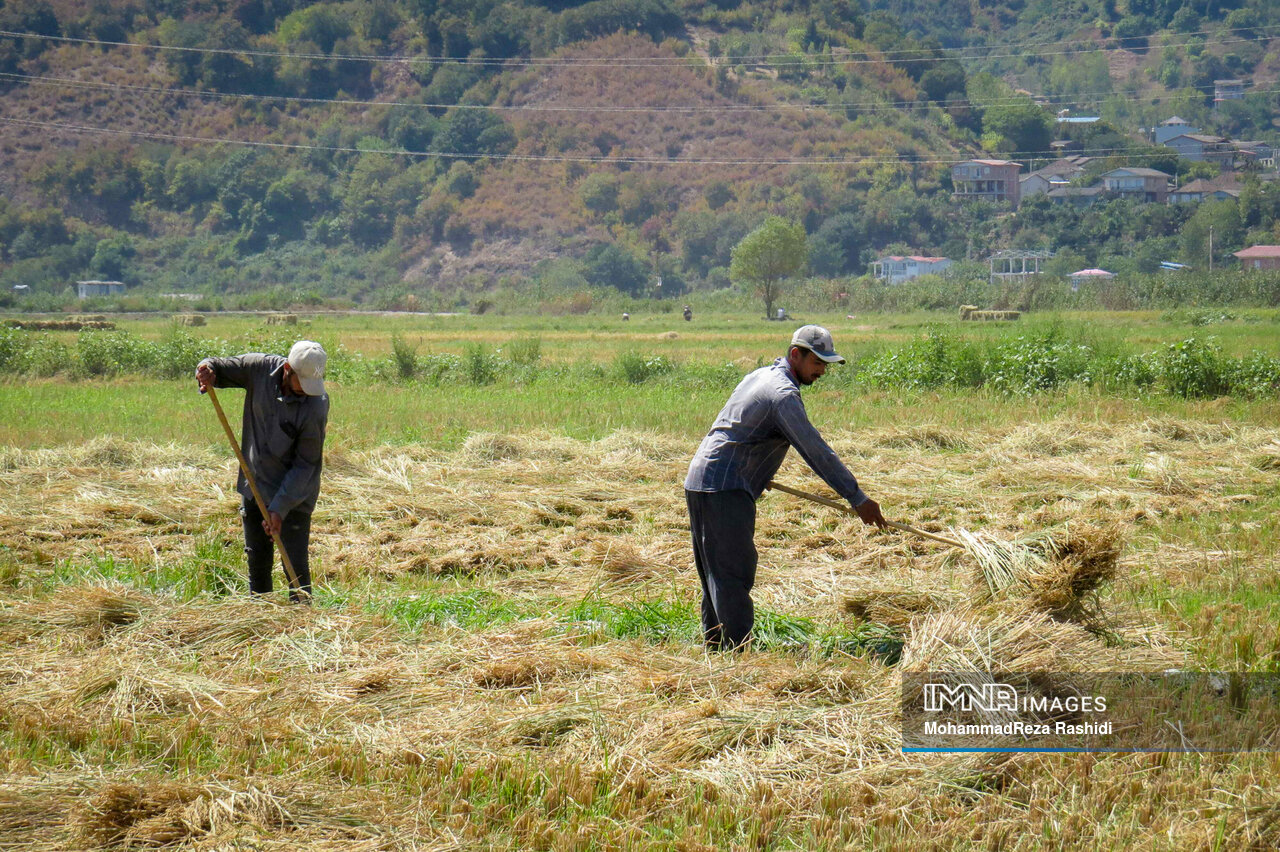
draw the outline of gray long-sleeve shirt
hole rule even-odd
[[[251,353],[227,358],[209,358],[201,361],[214,369],[216,388],[239,387],[246,390],[242,422],[242,451],[269,511],[284,516],[295,510],[310,514],[314,509],[320,488],[323,449],[329,404],[328,395],[315,397],[285,392],[282,383],[285,358],[277,355]],[[242,470],[237,480],[237,491],[251,501],[252,494]]]
[[[855,507],[869,498],[859,487],[855,478],[809,421],[801,398],[799,383],[785,360],[781,357],[774,364],[752,371],[740,382],[719,414],[692,460],[684,486],[688,491],[715,492],[742,489],[757,499],[780,467],[788,448],[794,446],[806,463],[829,485]]]

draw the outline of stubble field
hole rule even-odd
[[[538,363],[578,365],[561,373],[473,384],[335,380],[324,483],[313,529],[314,608],[247,598],[231,456],[209,407],[189,383],[130,375],[7,379],[0,392],[0,848],[341,849],[1060,849],[1272,849],[1280,843],[1277,754],[903,754],[899,724],[903,670],[1160,671],[1169,668],[1272,672],[1280,668],[1276,511],[1280,509],[1280,407],[1274,395],[1194,399],[1072,386],[1017,397],[990,391],[865,389],[830,376],[805,393],[811,417],[890,518],[937,532],[978,531],[1007,540],[1044,530],[1104,530],[1114,544],[1114,575],[1069,614],[1018,592],[987,600],[973,555],[897,533],[876,532],[835,511],[774,492],[759,504],[758,647],[743,655],[706,655],[697,644],[697,595],[681,483],[691,453],[740,373],[777,355],[790,329],[741,317],[688,323],[659,315],[606,326],[486,317],[414,321],[317,318],[308,333],[371,359],[389,356],[392,333],[428,352],[459,352],[478,335],[493,346],[539,338]],[[922,319],[824,317],[847,354],[870,354],[920,333]],[[1084,319],[1118,340],[1166,344],[1187,333],[1174,318]],[[611,365],[635,350],[661,353],[679,369],[638,382],[621,379]],[[1227,351],[1280,350],[1254,323],[1217,328]],[[793,454],[778,479],[808,490],[829,493]],[[242,330],[215,317],[208,334],[231,338]],[[1024,332],[983,328],[956,332],[976,339]],[[223,405],[238,411],[240,395],[224,390]]]

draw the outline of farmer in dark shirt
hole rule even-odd
[[[323,381],[327,355],[319,343],[302,340],[293,345],[288,357],[256,353],[224,358],[206,358],[197,366],[196,375],[200,389],[235,387],[246,389],[242,423],[242,450],[268,510],[264,519],[242,470],[237,481],[248,558],[250,591],[257,594],[272,592],[273,533],[278,534],[296,573],[300,589],[289,592],[294,601],[310,595],[311,585],[308,557],[311,517],[319,493],[323,449],[329,404]]]
[[[693,458],[684,484],[689,511],[695,561],[703,589],[701,613],[705,644],[711,648],[742,648],[749,640],[754,621],[754,609],[750,594],[756,574],[757,552],[754,543],[755,503],[779,468],[789,447],[794,447],[811,468],[852,505],[865,524],[885,525],[879,505],[860,489],[854,477],[809,421],[799,391],[823,375],[829,363],[845,363],[834,351],[830,333],[822,327],[808,324],[795,332],[786,357],[748,374],[737,386]]]

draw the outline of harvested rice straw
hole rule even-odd
[[[976,562],[975,597],[980,602],[1007,596],[1023,596],[1037,609],[1043,610],[1058,618],[1078,619],[1097,615],[1095,593],[1100,585],[1114,578],[1120,549],[1120,531],[1114,526],[1096,526],[1088,524],[1071,524],[1063,528],[1012,542],[962,530],[957,533]]]

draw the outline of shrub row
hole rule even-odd
[[[1213,338],[1192,337],[1151,352],[1114,351],[1061,337],[1053,328],[1044,334],[982,344],[936,330],[902,347],[868,356],[830,374],[824,385],[894,389],[986,388],[1011,396],[1029,395],[1077,384],[1112,392],[1165,393],[1187,398],[1226,396],[1253,397],[1280,392],[1280,359],[1258,352],[1239,358],[1225,353]],[[495,383],[530,384],[542,381],[593,381],[638,384],[661,382],[683,387],[732,388],[745,372],[739,365],[698,362],[679,364],[663,356],[633,350],[619,353],[610,364],[549,362],[542,360],[540,338],[519,339],[498,350],[472,343],[462,354],[422,353],[399,337],[393,337],[390,357],[372,358],[349,352],[340,344],[330,346],[329,376],[340,381],[364,380],[397,383],[490,385]],[[74,378],[143,375],[173,379],[191,375],[200,358],[254,351],[287,353],[294,335],[286,329],[258,333],[231,340],[199,338],[176,326],[157,342],[147,341],[125,331],[84,330],[70,346],[42,333],[0,327],[0,377],[65,375]]]
[[[987,387],[1009,395],[1024,395],[1074,384],[1093,386],[1108,391],[1162,391],[1185,398],[1225,396],[1257,396],[1280,391],[1280,359],[1256,352],[1242,358],[1226,354],[1212,338],[1193,337],[1147,353],[1104,351],[1084,343],[1062,340],[1052,331],[1037,337],[1025,337],[985,347],[935,331],[904,347],[870,358],[858,367],[856,381],[871,387],[927,389]]]

